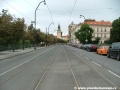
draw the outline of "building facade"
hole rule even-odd
[[[64,36],[63,37],[62,33],[60,26],[60,23],[58,26],[57,34],[57,38],[62,39],[67,41],[68,39],[68,35]]]
[[[95,40],[96,37],[100,37],[100,39],[99,43],[103,43],[110,38],[110,30],[112,27],[112,23],[109,21],[102,21],[104,20],[100,21],[97,21],[93,19],[86,19],[84,22],[77,25],[75,29],[74,27],[74,30],[72,27],[73,30],[72,31],[70,34],[72,34],[72,35],[70,35],[71,37],[73,41],[76,41],[76,38],[74,38],[76,37],[72,38],[73,36],[74,35],[75,36],[74,34],[75,33],[72,33],[73,31],[75,32],[80,29],[83,24],[86,23],[94,30],[92,37],[93,36],[92,40]],[[69,32],[69,29],[68,30]]]
[[[68,31],[69,43],[79,43],[78,39],[76,38],[74,34],[77,30],[78,26],[79,27],[77,24],[74,24],[73,20],[72,22],[68,27]]]
[[[92,40],[95,40],[96,37],[100,37],[100,42],[98,43],[103,43],[110,38],[110,30],[112,27],[112,23],[109,21],[102,21],[104,20],[100,21],[97,21],[89,19],[87,19],[87,21],[86,19],[84,23],[87,23],[89,26],[93,28],[94,32],[93,31],[93,36]]]

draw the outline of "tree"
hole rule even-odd
[[[96,37],[94,41],[91,42],[94,44],[98,44],[100,40],[100,37]]]
[[[92,37],[93,29],[91,27],[90,28],[88,24],[83,24],[80,29],[81,30],[79,30],[76,32],[75,33],[76,38],[82,43],[85,44],[86,42],[87,39],[87,43],[91,43],[92,41]]]
[[[110,41],[113,42],[120,42],[120,16],[118,19],[114,20],[112,24],[112,28],[110,32]]]
[[[48,42],[51,43],[55,43],[56,41],[55,36],[54,38],[53,34],[49,34],[48,37]]]
[[[11,27],[11,22],[13,19],[13,17],[9,14],[7,14],[8,11],[3,9],[3,10],[0,17],[0,44],[7,44],[9,42],[7,42],[9,37],[8,36],[8,32]]]
[[[31,41],[29,42],[33,44],[35,41],[34,37],[35,39],[34,34],[34,29],[33,24],[32,24],[28,26],[27,35],[27,39]]]
[[[11,44],[13,48],[13,52],[14,50],[14,45],[17,44],[18,44],[18,43],[22,38],[22,41],[24,37],[23,33],[24,35],[24,19],[17,18],[13,18],[12,15],[11,15],[7,13],[8,11],[7,10],[3,10],[1,15],[2,15],[0,18],[0,39],[1,43],[0,44],[6,45]]]

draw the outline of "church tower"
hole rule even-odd
[[[60,27],[60,23],[58,26],[57,34],[57,38],[61,39],[62,37],[62,32]]]

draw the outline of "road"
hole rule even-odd
[[[28,53],[14,57],[13,57],[0,61],[0,90],[86,90],[88,89],[87,88],[91,88],[90,90],[120,90],[120,62],[114,59],[107,58],[106,56],[103,56],[92,53],[94,52],[89,52],[66,45],[54,45],[56,46],[52,46],[44,48]],[[80,89],[81,88],[86,88],[87,89]],[[95,88],[96,86],[96,89],[92,89],[93,88]],[[112,88],[113,89],[108,89],[108,88]]]

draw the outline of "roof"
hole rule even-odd
[[[111,26],[113,24],[109,21],[103,21],[105,20],[97,21],[89,19],[86,19],[84,23],[87,23],[89,25],[100,25],[107,26]],[[82,22],[81,24],[83,24]]]

